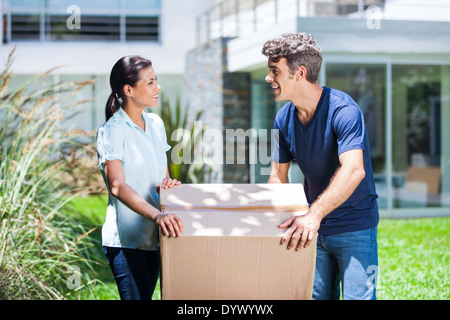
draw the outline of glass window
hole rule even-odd
[[[385,149],[385,115],[386,109],[385,105],[386,83],[386,66],[373,64],[340,64],[328,63],[326,66],[326,86],[334,89],[338,89],[343,91],[350,95],[357,103],[363,112],[366,126],[369,138],[372,163],[377,192],[379,196],[378,204],[380,208],[387,208],[387,202],[386,174],[385,167],[386,162]]]
[[[159,40],[159,17],[155,16],[156,17],[152,17],[126,16],[126,41],[135,40],[141,41],[146,40],[155,41]]]
[[[12,27],[11,34],[12,39],[17,40],[40,40],[40,32],[41,18],[39,14],[31,14],[22,13],[18,14],[11,14],[11,23]]]
[[[80,29],[73,28],[75,29],[68,30],[67,25],[67,16],[55,15],[51,15],[49,18],[50,40],[86,40],[109,41],[113,40],[120,41],[120,16],[106,16],[100,15],[96,16],[92,15],[82,16],[80,25],[82,25]]]
[[[141,1],[122,0],[76,1],[76,7],[72,7],[74,3],[69,0],[10,0],[11,15],[10,24],[5,25],[6,41],[39,40],[46,40],[69,41],[73,40],[92,41],[159,41],[161,0]]]
[[[269,178],[271,165],[271,157],[272,133],[274,119],[279,106],[285,103],[275,103],[273,95],[272,89],[268,83],[264,81],[264,77],[261,79],[259,74],[258,77],[253,79],[251,89],[251,106],[252,110],[251,115],[252,128],[254,129],[257,136],[257,140],[252,147],[255,149],[255,163],[252,171],[254,183],[267,183]]]
[[[392,95],[387,98],[386,75],[387,66],[383,64],[326,63],[326,86],[346,92],[357,102],[364,114],[371,150],[371,157],[380,209],[419,209],[415,212],[428,212],[429,208],[450,208],[450,65],[392,65],[391,91]],[[252,128],[272,129],[273,119],[280,106],[273,102],[272,93],[259,74],[253,78],[252,91]],[[267,170],[269,166],[259,161],[253,169],[254,182],[267,182]],[[392,136],[387,134],[386,125],[387,99],[391,101]],[[391,171],[387,172],[387,159],[392,159]],[[391,150],[387,150],[386,145],[389,140],[392,145]],[[301,172],[294,172],[295,177],[301,177]],[[388,177],[393,179],[387,184]]]
[[[393,80],[392,100],[393,118],[393,172],[394,208],[429,207],[437,207],[449,205],[450,168],[449,161],[449,136],[448,124],[450,123],[449,106],[450,75],[448,66],[397,65],[392,68]]]

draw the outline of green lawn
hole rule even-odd
[[[450,299],[450,218],[418,218],[416,219],[384,219],[380,221],[378,232],[379,262],[377,297],[381,300],[391,300],[395,299],[408,300],[445,300]],[[99,279],[99,283],[95,285],[95,291],[88,293],[80,292],[80,299],[110,300],[119,298],[112,274],[103,257],[100,239],[100,232],[105,213],[107,200],[105,196],[92,196],[78,199],[71,202],[83,215],[82,219],[87,223],[98,228],[92,235],[95,241],[99,260],[102,264],[95,267],[97,274],[92,274],[90,279]],[[154,299],[160,299],[159,283],[154,294]]]
[[[104,221],[107,203],[107,196],[103,195],[97,196],[90,196],[76,199],[71,201],[71,205],[83,216],[77,217],[91,228],[96,227],[98,228],[90,235],[95,244],[96,260],[99,264],[95,266],[96,274],[91,274],[90,279],[99,279],[98,283],[94,283],[94,291],[81,290],[79,298],[89,300],[118,300],[119,296],[112,272],[106,262],[101,243],[101,227]],[[160,292],[159,281],[154,291],[153,299],[158,300],[160,299]]]
[[[450,299],[450,218],[420,218],[418,219],[384,219],[380,222],[378,235],[379,255],[379,280],[378,299],[429,300]]]

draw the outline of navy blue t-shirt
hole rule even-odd
[[[362,112],[354,100],[347,94],[338,90],[323,87],[323,91],[315,113],[307,125],[303,125],[299,119],[296,107],[290,102],[283,106],[277,114],[274,123],[274,129],[279,129],[279,141],[274,148],[273,161],[281,163],[286,163],[295,159],[303,173],[305,178],[304,187],[308,203],[312,204],[327,187],[339,166],[339,155],[349,150],[358,149],[363,150],[365,176],[352,195],[340,206],[325,217],[320,224],[319,235],[330,235],[367,229],[377,226],[379,218],[376,193],[370,156],[369,143]]]

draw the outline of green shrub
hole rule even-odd
[[[62,111],[75,107],[78,103],[69,103],[71,96],[91,82],[60,83],[47,85],[45,81],[51,71],[44,73],[23,84],[19,89],[11,91],[9,85],[14,50],[10,55],[5,67],[0,76],[0,267],[0,299],[54,299],[77,298],[80,288],[87,288],[91,283],[88,270],[92,267],[89,251],[92,246],[89,236],[93,229],[87,230],[82,224],[71,219],[65,206],[71,198],[77,196],[77,188],[63,183],[71,155],[88,137],[82,132],[64,130],[61,126],[64,116]]]
[[[194,149],[204,147],[201,142],[204,132],[203,128],[198,129],[192,124],[188,124],[188,116],[189,108],[182,108],[179,98],[177,100],[175,106],[171,106],[166,98],[161,93],[161,106],[156,110],[164,122],[167,139],[168,144],[172,147],[167,154],[169,174],[172,179],[176,179],[184,183],[208,183],[214,166],[212,160],[206,157],[202,157],[202,161],[198,163],[194,162]],[[180,159],[186,156],[191,160],[189,163],[185,162],[178,163],[172,160],[172,152],[177,152]],[[198,121],[202,118],[203,111],[198,111],[195,115],[194,121]],[[184,155],[184,152],[188,152],[188,155]],[[177,137],[177,131],[180,136]]]

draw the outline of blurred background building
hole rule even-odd
[[[110,92],[109,75],[114,63],[124,55],[137,54],[149,58],[152,62],[160,84],[166,96],[172,100],[182,96],[183,76],[185,69],[185,57],[188,50],[195,47],[196,31],[195,18],[212,4],[212,0],[95,0],[0,0],[1,31],[0,60],[4,63],[12,49],[17,45],[13,68],[14,76],[12,86],[19,85],[32,76],[56,67],[61,67],[54,71],[54,81],[96,79],[96,84],[90,93],[88,88],[79,95],[80,99],[96,99],[91,103],[86,103],[83,107],[83,112],[70,121],[81,129],[93,130],[104,122],[104,106]]]
[[[109,93],[108,77],[113,63],[125,54],[139,54],[149,57],[153,62],[165,95],[173,100],[180,96],[192,115],[203,109],[203,124],[221,131],[242,129],[246,134],[245,143],[224,140],[224,152],[231,147],[236,154],[246,155],[245,163],[226,163],[217,167],[217,182],[267,183],[270,154],[270,132],[276,112],[284,104],[273,102],[271,87],[263,80],[268,72],[266,57],[260,53],[265,41],[287,32],[304,32],[313,34],[323,52],[324,58],[319,84],[346,91],[357,101],[364,113],[371,146],[371,152],[381,213],[383,217],[450,215],[450,0],[202,0],[152,0],[146,1],[114,0],[104,1],[2,0],[0,57],[4,61],[12,48],[17,45],[13,84],[18,85],[31,76],[59,65],[66,66],[54,72],[55,79],[97,79],[96,86],[90,91],[81,93],[82,98],[95,98],[94,102],[84,104],[83,113],[71,120],[80,128],[90,130],[97,128],[104,120],[104,104]],[[290,174],[291,182],[303,182],[302,173],[292,164]],[[76,30],[76,10],[68,10],[72,4],[80,8],[81,28]]]
[[[286,32],[304,32],[313,34],[323,51],[324,60],[319,80],[319,84],[346,91],[356,100],[364,113],[371,146],[371,153],[382,216],[450,215],[450,1],[356,0],[254,0],[242,1],[228,0],[219,3],[198,18],[197,48],[189,52],[187,73],[190,77],[188,99],[191,108],[202,108],[207,104],[206,117],[210,114],[209,122],[222,129],[237,128],[249,129],[247,144],[237,152],[246,152],[249,160],[244,164],[223,165],[223,181],[266,182],[270,163],[258,152],[261,145],[258,141],[260,132],[266,133],[257,129],[271,129],[276,112],[285,103],[274,103],[270,86],[264,80],[268,70],[266,57],[260,53],[265,40],[277,37]],[[303,176],[294,164],[290,172],[291,181],[303,182]],[[214,63],[222,68],[210,68]]]

